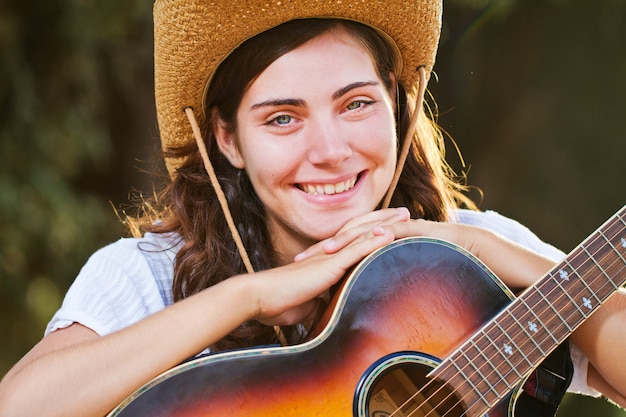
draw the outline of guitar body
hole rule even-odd
[[[336,295],[311,339],[301,344],[287,347],[266,347],[214,354],[187,362],[157,377],[118,406],[110,415],[119,417],[164,416],[192,417],[205,416],[369,416],[388,416],[400,408],[394,416],[459,416],[466,407],[461,396],[442,382],[430,380],[427,373],[512,301],[512,293],[480,261],[456,246],[439,240],[423,238],[406,238],[379,249],[357,265]],[[514,392],[488,413],[490,417],[512,414]]]

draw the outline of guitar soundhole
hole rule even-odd
[[[441,382],[425,378],[432,367],[422,363],[412,362],[405,362],[389,366],[374,379],[369,390],[369,398],[366,415],[370,417],[385,417],[389,416],[400,417],[460,417],[464,411],[462,402],[454,392]]]

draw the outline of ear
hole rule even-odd
[[[235,168],[242,169],[244,168],[245,164],[238,147],[235,138],[235,134],[228,124],[220,117],[216,108],[211,111],[211,125],[214,137],[221,152]]]

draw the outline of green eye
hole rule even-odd
[[[371,105],[375,103],[376,102],[372,100],[368,100],[362,99],[360,100],[356,100],[352,102],[351,102],[346,106],[346,110],[351,111],[359,110],[364,109]]]
[[[347,109],[350,110],[355,110],[359,108],[363,105],[363,102],[361,101],[355,101],[348,104]]]
[[[282,115],[278,116],[274,119],[276,123],[280,125],[284,125],[288,124],[292,121],[292,117],[288,115]]]

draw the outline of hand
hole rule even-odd
[[[315,250],[293,263],[280,267],[252,274],[241,276],[240,278],[248,279],[251,293],[254,294],[253,313],[253,318],[267,325],[290,325],[302,322],[311,316],[319,302],[319,297],[346,275],[348,269],[375,250],[392,242],[395,236],[390,231],[382,229],[376,233],[365,235],[352,239],[350,244],[344,245],[333,253],[326,253],[319,250]]]
[[[410,214],[407,208],[401,207],[374,211],[364,215],[356,217],[347,222],[333,237],[323,240],[311,246],[304,251],[297,255],[293,260],[297,262],[307,258],[317,253],[324,253],[328,254],[335,253],[353,243],[371,236],[380,235],[386,232],[382,227],[400,222],[408,222],[410,219]]]
[[[481,252],[488,248],[490,250],[494,249],[492,245],[498,237],[493,233],[483,228],[476,226],[454,223],[429,221],[422,219],[418,219],[400,223],[388,224],[386,228],[392,231],[396,239],[417,236],[430,237],[446,241],[454,244],[466,250],[479,258],[481,257]]]
[[[393,233],[396,239],[413,236],[419,236],[432,237],[450,242],[468,251],[479,259],[510,287],[516,289],[522,289],[531,285],[539,279],[555,265],[553,261],[514,242],[498,234],[477,226],[453,223],[427,221],[422,219],[401,223],[396,223],[383,227]]]

